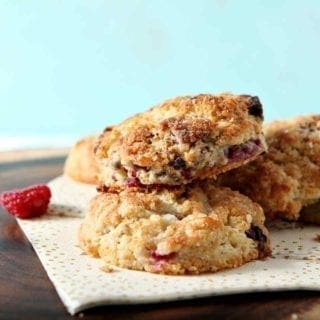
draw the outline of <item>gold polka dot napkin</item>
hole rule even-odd
[[[310,226],[299,227],[288,224],[275,225],[271,227],[273,256],[263,261],[254,261],[234,270],[196,276],[167,276],[116,268],[111,272],[104,272],[102,261],[84,255],[78,246],[76,237],[77,229],[84,215],[88,201],[96,194],[95,187],[75,182],[63,176],[57,178],[49,183],[53,195],[48,215],[32,220],[19,220],[19,224],[32,244],[66,308],[72,314],[93,306],[116,304],[127,304],[160,302],[209,296],[262,291],[271,291],[301,289],[320,290],[320,243],[315,240],[316,236],[320,233],[320,227]]]

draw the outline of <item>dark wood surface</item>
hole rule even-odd
[[[158,320],[177,319],[245,319],[249,320],[270,319],[309,319],[316,320],[320,319],[320,293],[302,291],[235,295],[161,304],[156,304],[129,306],[114,306],[95,308],[83,312],[73,317],[68,314],[59,299],[32,247],[13,218],[0,209],[0,319],[78,319],[154,319]],[[14,163],[0,164],[0,192],[13,188],[21,187],[36,183],[45,182],[62,173],[63,158],[52,158],[47,160],[25,161]]]

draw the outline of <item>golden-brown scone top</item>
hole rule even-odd
[[[94,157],[94,148],[97,138],[96,136],[88,136],[76,142],[76,143],[71,149],[65,163],[64,169],[64,173],[73,179],[80,182],[91,184],[98,184],[98,166],[96,161]]]
[[[290,120],[273,122],[265,127],[266,138],[269,150],[266,154],[260,156],[254,161],[242,167],[222,175],[219,179],[222,185],[228,186],[249,196],[252,200],[257,202],[264,208],[266,215],[272,218],[282,218],[290,220],[298,220],[302,207],[312,204],[320,199],[320,115],[312,115],[308,116],[300,116]]]
[[[139,185],[152,185],[156,184],[171,185],[187,184],[197,179],[203,179],[211,177],[247,162],[253,159],[265,149],[265,143],[262,133],[261,125],[263,116],[262,106],[258,98],[246,95],[219,94],[221,95],[200,94],[202,95],[178,97],[167,101],[143,113],[133,116],[114,128],[110,134],[101,138],[96,150],[96,155],[100,164],[101,182],[109,187],[122,187],[128,184]]]
[[[207,182],[203,182],[195,185],[170,188],[153,189],[151,193],[140,189],[128,188],[116,193],[102,193],[92,199],[87,215],[79,230],[79,242],[82,249],[87,253],[94,256],[100,256],[106,263],[125,268],[159,273],[174,274],[212,272],[227,268],[233,268],[255,259],[262,258],[270,254],[269,234],[264,225],[264,215],[261,207],[246,197],[227,188],[218,188]]]

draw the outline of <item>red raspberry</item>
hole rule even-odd
[[[126,181],[125,185],[128,187],[138,187],[142,186],[142,185],[139,180],[138,178],[132,177],[133,178],[128,178]]]
[[[25,219],[30,218],[37,217],[43,215],[47,210],[48,206],[51,196],[51,192],[48,186],[44,185],[35,185],[24,189],[7,191],[0,194],[0,204],[11,214],[17,217]]]
[[[152,251],[151,254],[151,256],[154,260],[159,261],[167,261],[172,259],[176,257],[177,253],[175,252],[170,253],[165,255],[158,254],[156,251]]]

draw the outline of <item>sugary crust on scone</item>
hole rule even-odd
[[[106,136],[102,135],[96,150],[96,155],[100,164],[101,182],[110,187],[122,187],[134,179],[137,184],[150,185],[156,184],[175,185],[186,184],[198,179],[203,179],[214,176],[243,164],[255,158],[266,149],[261,127],[263,117],[261,104],[258,98],[246,95],[221,94],[217,95],[202,94],[194,97],[189,96],[173,98],[145,112],[132,117],[117,126]]]
[[[208,183],[202,183],[193,186],[189,186],[143,192],[139,190],[126,189],[118,193],[102,193],[95,197],[91,202],[88,213],[79,230],[79,242],[82,249],[88,254],[101,257],[106,263],[126,268],[166,274],[176,274],[212,272],[227,268],[233,268],[255,259],[262,258],[270,254],[270,246],[268,232],[264,226],[264,216],[261,207],[253,202],[248,198],[227,188],[218,188]]]
[[[96,161],[94,157],[94,153],[93,151],[97,136],[89,136],[77,141],[75,145],[71,149],[65,163],[64,169],[64,173],[73,179],[80,182],[91,184],[98,184],[98,166]]]
[[[267,216],[271,218],[282,218],[290,220],[297,220],[300,214],[301,208],[315,202],[320,199],[320,115],[312,115],[308,116],[300,116],[290,120],[284,121],[277,121],[265,126],[265,133],[269,151],[265,154],[258,157],[255,161],[221,176],[219,180],[222,185],[228,186],[245,194],[258,203],[263,207]]]
[[[93,150],[95,158],[96,158],[96,154],[98,149],[99,148],[101,143],[106,139],[108,139],[108,138],[112,131],[114,127],[115,126],[111,125],[104,128],[103,132],[99,135],[95,141]]]

